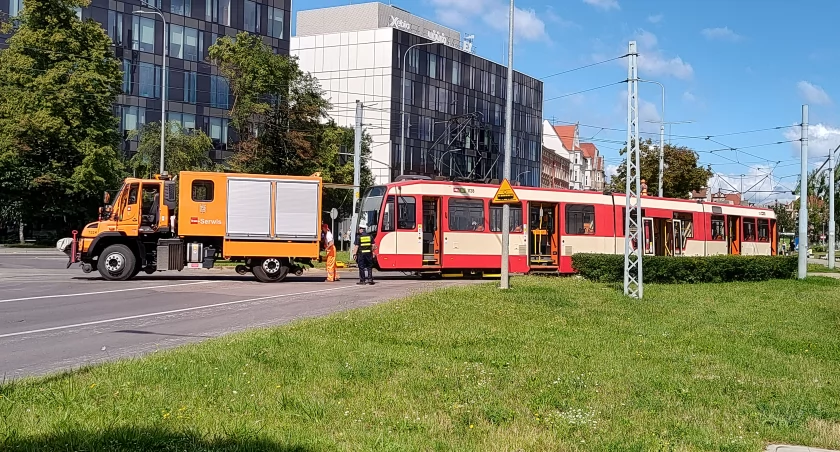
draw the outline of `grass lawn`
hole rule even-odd
[[[612,287],[571,278],[513,278],[513,290],[502,293],[493,283],[442,290],[375,307],[217,339],[140,359],[93,367],[72,374],[10,383],[0,387],[0,450],[230,451],[413,450],[501,451],[568,450],[695,450],[760,451],[769,441],[840,449],[840,281],[817,277],[804,281],[668,286],[646,285],[644,301],[627,300]]]
[[[836,264],[834,269],[828,269],[827,265],[811,263],[807,263],[807,273],[840,273],[840,263]]]

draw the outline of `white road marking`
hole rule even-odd
[[[347,286],[285,294],[267,296],[242,300],[218,303],[210,305],[199,306],[159,312],[129,316],[74,324],[5,334],[0,335],[0,338],[4,338],[68,329],[122,321],[150,317],[167,315],[203,309],[233,305],[264,300],[327,292],[337,290],[348,289]]]
[[[163,288],[212,283],[218,281],[199,281],[195,282],[153,286],[135,287],[131,288],[102,291],[71,294],[62,294],[38,296],[19,298],[0,300],[0,303],[2,303],[42,299],[59,298],[94,295],[114,293]]]

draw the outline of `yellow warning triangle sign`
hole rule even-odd
[[[519,203],[520,201],[518,197],[507,179],[504,179],[501,184],[494,197],[492,202],[498,204],[510,204]]]

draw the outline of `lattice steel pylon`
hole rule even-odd
[[[643,295],[643,277],[642,258],[644,246],[644,232],[642,226],[640,164],[640,148],[638,136],[638,83],[637,50],[635,41],[630,41],[628,55],[628,100],[626,170],[625,246],[624,275],[624,293],[628,296],[641,299]]]

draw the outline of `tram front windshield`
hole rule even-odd
[[[367,232],[374,235],[377,231],[378,222],[386,190],[386,186],[374,186],[367,190],[362,199],[360,213],[357,227],[364,226],[367,228]]]

